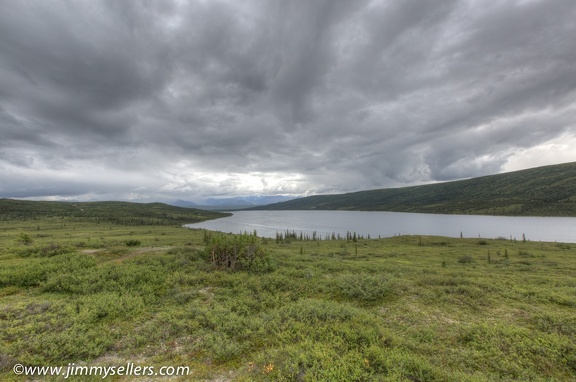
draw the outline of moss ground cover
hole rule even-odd
[[[229,381],[567,381],[576,379],[576,245],[495,239],[462,239],[403,236],[385,239],[321,240],[229,239],[238,242],[246,241],[266,257],[266,266],[229,268],[214,265],[209,238],[223,236],[173,225],[132,225],[56,216],[0,220],[0,380],[26,381],[12,372],[12,365],[119,365],[131,362],[141,365],[189,365],[190,375],[165,380]],[[69,380],[103,380],[98,377],[70,377]],[[106,380],[146,380],[115,376]]]

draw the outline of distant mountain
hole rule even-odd
[[[294,198],[292,197],[281,195],[274,195],[272,196],[247,196],[239,197],[217,198],[209,198],[199,202],[195,202],[183,200],[177,200],[169,204],[176,206],[189,208],[190,207],[204,209],[242,209],[254,206],[257,206],[286,201]]]
[[[245,207],[257,205],[249,202],[241,198],[236,197],[234,198],[210,198],[203,201],[202,205],[211,206],[226,206]]]
[[[196,208],[198,207],[198,204],[194,202],[190,201],[182,200],[175,200],[177,201],[167,203],[170,205],[174,205],[173,206],[189,208],[191,207]]]
[[[457,181],[410,187],[372,190],[334,195],[317,195],[249,209],[270,210],[369,210],[444,214],[506,215],[515,216],[576,216],[576,162],[563,164],[539,167],[530,169]]]

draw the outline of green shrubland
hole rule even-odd
[[[134,362],[140,365],[189,365],[191,375],[167,380],[270,381],[566,381],[576,379],[576,245],[561,243],[521,242],[483,238],[480,246],[478,239],[400,236],[386,239],[322,240],[296,236],[286,240],[266,240],[250,234],[227,235],[183,228],[177,225],[127,225],[52,216],[0,221],[0,380],[26,381],[12,372],[13,364],[38,365],[117,365]],[[69,380],[101,380],[101,376],[88,379],[70,376]],[[107,377],[111,380],[143,380],[136,378]],[[228,260],[236,253],[235,266]]]

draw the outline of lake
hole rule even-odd
[[[515,217],[493,216],[425,214],[372,211],[234,211],[232,216],[224,218],[186,225],[191,228],[198,228],[224,232],[239,233],[256,231],[259,237],[275,237],[277,231],[283,233],[287,230],[310,235],[315,231],[321,239],[333,233],[346,237],[347,231],[374,238],[401,235],[433,235],[453,237],[471,237],[493,238],[500,237],[522,240],[524,234],[527,240],[576,243],[576,218],[566,217]]]

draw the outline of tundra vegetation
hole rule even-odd
[[[179,222],[143,214],[132,220],[127,215],[118,220],[97,219],[93,216],[66,216],[54,212],[39,214],[32,209],[17,216],[0,213],[0,381],[22,381],[26,378],[12,374],[13,364],[118,366],[131,362],[143,366],[190,366],[191,375],[168,380],[231,381],[493,381],[503,380],[559,381],[576,380],[576,245],[487,238],[476,239],[404,236],[374,240],[357,236],[315,238],[297,235],[280,235],[276,239],[255,237],[253,232],[234,235],[182,228]],[[139,378],[108,377],[112,381],[135,380]],[[99,381],[101,376],[68,378]]]

